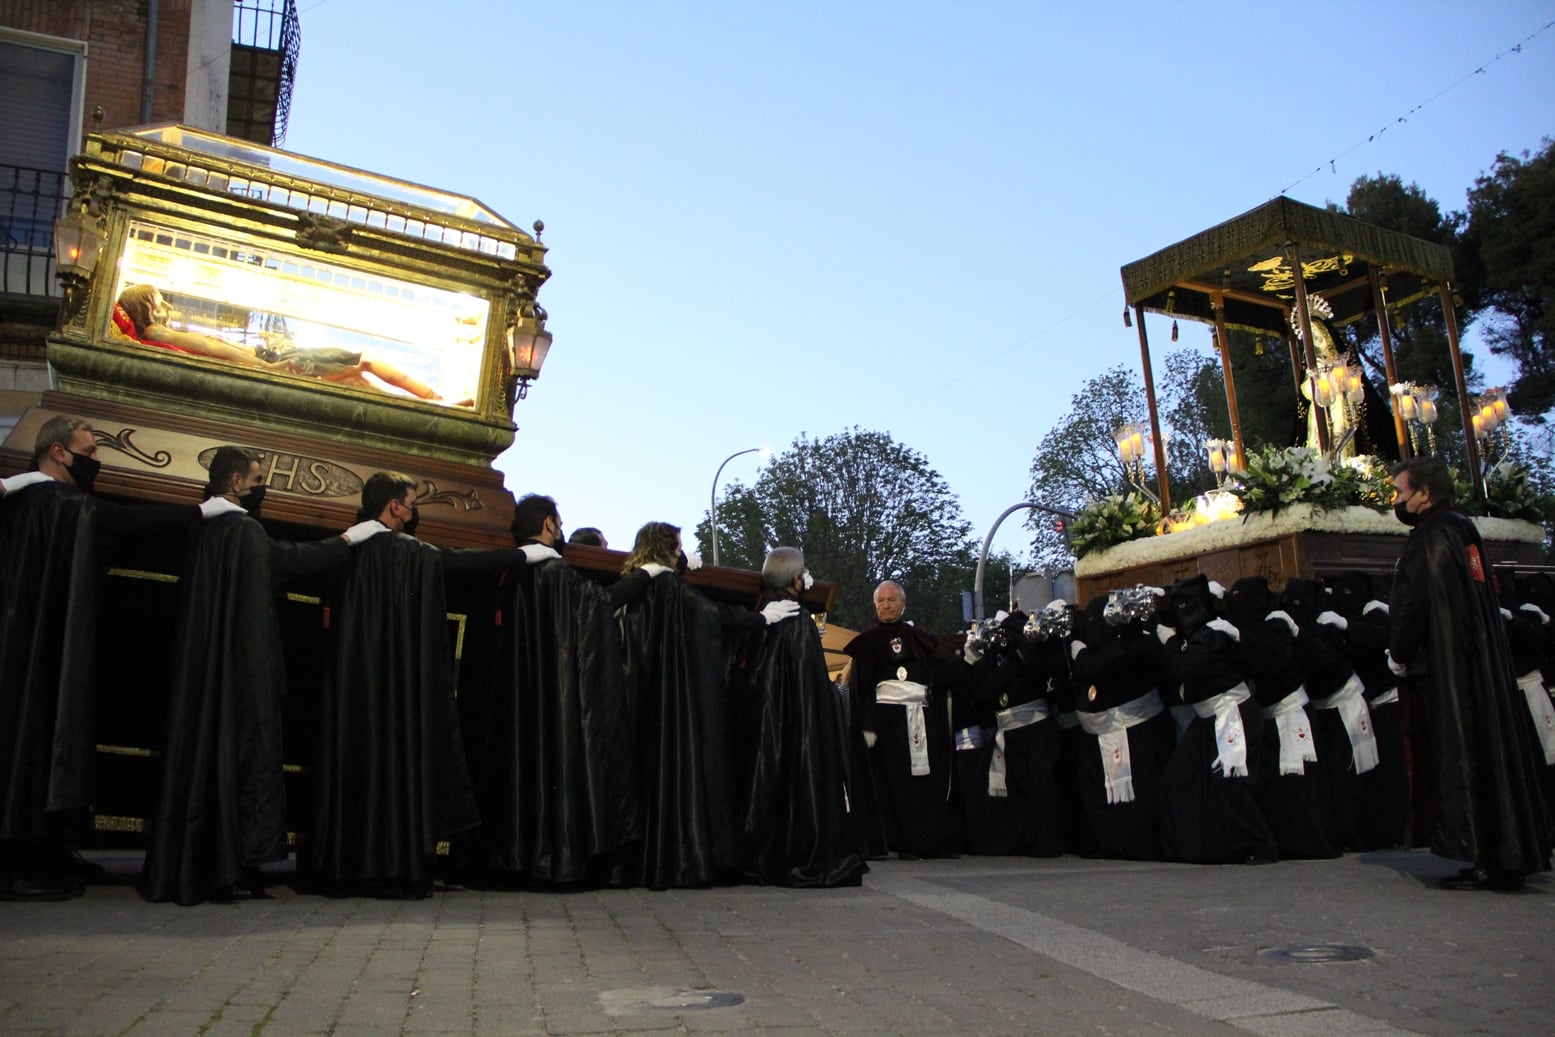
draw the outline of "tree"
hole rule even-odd
[[[1176,496],[1180,494],[1189,496],[1214,488],[1216,484],[1203,444],[1210,438],[1231,439],[1231,430],[1223,371],[1217,358],[1205,356],[1192,349],[1180,349],[1167,355],[1160,390],[1164,405],[1162,419],[1171,431],[1167,444],[1168,474]]]
[[[1459,327],[1465,330],[1483,308],[1481,282],[1474,259],[1459,234],[1466,218],[1455,212],[1444,216],[1437,202],[1412,183],[1405,185],[1397,175],[1360,176],[1352,185],[1345,205],[1349,215],[1371,224],[1445,246],[1453,253]],[[1388,315],[1398,380],[1437,387],[1439,415],[1435,428],[1441,447],[1451,458],[1462,455],[1461,422],[1445,317],[1435,294],[1407,306],[1397,307]],[[1347,337],[1385,404],[1387,383],[1376,313],[1349,325]],[[1483,381],[1469,353],[1464,353],[1465,381],[1471,392]]]
[[[1091,499],[1126,490],[1129,476],[1118,454],[1114,434],[1123,424],[1146,421],[1147,414],[1142,382],[1131,369],[1119,365],[1086,382],[1081,391],[1072,397],[1070,411],[1059,419],[1040,442],[1030,469],[1032,480],[1029,501],[1065,511],[1077,511]],[[1072,567],[1072,557],[1062,535],[1054,529],[1050,516],[1034,512],[1027,517],[1026,526],[1033,531],[1032,556],[1035,569],[1050,574]]]
[[[803,434],[768,464],[753,486],[731,485],[719,507],[719,559],[725,564],[759,569],[768,550],[781,545],[800,547],[815,578],[835,582],[839,589],[830,615],[842,626],[861,626],[873,621],[872,590],[881,579],[899,579],[906,587],[916,620],[930,630],[929,615],[938,616],[941,606],[915,587],[939,587],[946,570],[964,562],[971,532],[956,497],[924,456],[894,441],[888,434],[856,428],[815,440]],[[710,551],[709,522],[705,518],[695,533],[704,555]],[[951,623],[941,629],[960,627],[960,605],[956,595]]]
[[[1479,177],[1471,190],[1464,234],[1465,266],[1481,277],[1484,299],[1498,314],[1486,333],[1492,352],[1511,357],[1518,366],[1518,376],[1508,389],[1512,408],[1525,420],[1542,423],[1555,404],[1555,141],[1546,138],[1539,153],[1531,157],[1525,150],[1521,158],[1500,153],[1490,174]]]

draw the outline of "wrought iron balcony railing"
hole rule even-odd
[[[270,146],[278,146],[284,139],[300,47],[300,30],[295,0],[235,0],[233,7],[233,27],[227,134]]]
[[[62,291],[54,276],[53,226],[69,196],[68,178],[64,172],[0,164],[0,294],[16,296],[60,297]]]

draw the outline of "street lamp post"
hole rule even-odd
[[[712,564],[716,566],[719,562],[717,534],[717,488],[719,479],[724,468],[734,458],[751,453],[760,453],[766,457],[770,452],[766,447],[756,447],[738,451],[728,456],[719,466],[715,473],[710,496],[710,536],[712,556]]]
[[[1074,518],[1073,514],[1065,510],[1031,502],[1022,502],[1006,508],[995,521],[983,541],[979,554],[975,577],[973,596],[973,621],[980,621],[985,617],[984,600],[984,581],[987,558],[992,539],[1005,518],[1021,509],[1041,511],[1067,522]]]

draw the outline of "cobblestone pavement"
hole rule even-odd
[[[1430,881],[1456,866],[1422,853],[1391,852],[1327,861],[1221,868],[1121,862],[967,857],[955,861],[877,862],[862,888],[820,892],[738,887],[693,891],[596,890],[557,892],[448,890],[421,902],[324,899],[276,887],[274,899],[187,908],[143,903],[128,883],[139,861],[128,855],[100,855],[111,880],[66,903],[0,903],[0,1034],[163,1035],[492,1035],[613,1033],[1298,1035],[1555,1034],[1555,882],[1535,881],[1522,893],[1447,892]]]

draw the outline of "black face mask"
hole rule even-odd
[[[69,468],[72,478],[77,486],[84,493],[91,493],[97,476],[101,468],[101,462],[94,457],[68,451],[73,459],[73,463]]]
[[[266,495],[266,486],[258,485],[253,487],[247,492],[239,496],[239,503],[251,517],[258,518],[262,503]]]
[[[412,505],[410,519],[405,522],[402,528],[402,532],[407,535],[414,536],[415,531],[419,524],[420,516],[418,507]]]
[[[1406,510],[1407,499],[1394,502],[1393,509],[1395,516],[1399,521],[1407,526],[1413,527],[1418,523],[1420,516],[1416,513],[1412,513]]]

